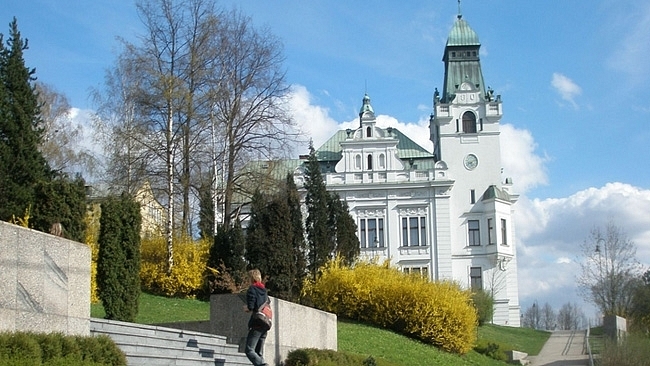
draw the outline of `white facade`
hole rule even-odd
[[[511,190],[511,180],[501,177],[499,125],[502,114],[500,97],[485,89],[478,54],[478,38],[460,15],[449,36],[443,59],[445,66],[445,84],[442,97],[436,89],[430,127],[434,154],[429,153],[396,129],[377,127],[369,96],[364,96],[359,118],[359,127],[355,130],[340,131],[317,150],[329,191],[337,192],[347,203],[356,221],[362,256],[369,258],[390,259],[391,263],[409,272],[417,272],[436,280],[451,279],[467,288],[478,287],[493,292],[495,299],[494,324],[520,326],[513,206],[518,197]]]

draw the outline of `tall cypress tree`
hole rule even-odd
[[[297,264],[295,260],[293,218],[288,202],[286,188],[269,197],[256,192],[253,198],[250,220],[246,240],[246,258],[250,268],[259,268],[263,275],[268,278],[266,285],[272,295],[287,300],[297,300],[299,295],[293,292],[296,285]],[[304,235],[301,231],[300,236]]]
[[[108,319],[134,322],[138,309],[140,290],[140,236],[141,220],[139,204],[123,194],[120,198],[110,197],[101,204],[100,231],[98,240],[99,246],[99,251],[97,267],[97,281],[99,296],[102,301]]]
[[[308,267],[309,273],[313,278],[317,277],[319,269],[324,265],[331,256],[335,249],[335,244],[331,234],[328,217],[329,215],[328,203],[329,205],[329,195],[326,189],[321,170],[313,145],[310,143],[310,151],[306,165],[305,180],[304,186],[306,190],[305,203],[307,209],[308,215],[306,219],[306,224],[308,255]]]
[[[3,85],[0,95],[2,99],[0,107],[0,174],[0,220],[10,220],[13,215],[21,217],[34,201],[34,187],[37,182],[50,179],[51,173],[46,161],[38,148],[42,140],[43,132],[41,127],[40,112],[34,85],[33,86],[35,70],[26,67],[22,52],[28,49],[27,40],[23,40],[19,32],[16,17],[10,25],[10,31],[6,48],[3,43],[0,52],[0,78]]]
[[[249,220],[246,232],[246,246],[245,257],[249,267],[258,268],[265,276],[268,268],[267,262],[268,258],[267,251],[270,245],[267,229],[269,225],[267,210],[267,199],[261,192],[257,191],[253,195],[251,202],[251,207]]]
[[[200,238],[213,238],[215,235],[214,230],[215,216],[212,184],[204,182],[200,187],[198,192],[199,198],[199,219],[198,226]]]
[[[293,258],[291,270],[292,272],[292,285],[290,295],[290,300],[294,301],[298,299],[302,290],[302,285],[307,273],[306,246],[301,207],[300,196],[291,173],[287,173],[285,188],[285,198],[287,202],[291,224],[291,229],[293,233],[291,246],[293,254]]]
[[[341,200],[338,194],[334,193],[330,195],[330,218],[331,222],[330,226],[333,231],[333,239],[336,244],[335,252],[342,257],[345,264],[352,264],[356,259],[360,252],[359,240],[356,234],[357,227],[355,221],[349,213],[349,208],[346,202]]]

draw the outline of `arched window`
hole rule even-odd
[[[476,127],[476,117],[473,112],[468,111],[464,113],[462,118],[463,130],[464,133],[475,133],[477,132]]]
[[[380,169],[384,169],[385,167],[385,156],[384,154],[380,154],[379,157],[379,167]]]
[[[372,162],[373,162],[372,155],[370,154],[368,154],[367,159],[367,168],[368,170],[372,170],[373,169]]]
[[[367,137],[372,137],[372,129],[369,125],[369,127],[367,127]]]
[[[357,154],[355,157],[355,169],[360,170],[362,169],[361,164],[361,155]]]

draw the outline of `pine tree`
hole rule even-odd
[[[335,244],[329,226],[329,211],[328,207],[329,201],[329,195],[326,189],[321,170],[316,154],[312,144],[310,144],[310,151],[306,167],[304,186],[306,190],[305,203],[308,214],[306,221],[307,242],[309,262],[308,267],[309,273],[313,278],[317,277],[319,269],[324,265],[331,256],[335,249]]]
[[[46,161],[38,149],[42,139],[43,130],[40,126],[39,108],[34,85],[33,86],[35,70],[26,68],[22,52],[28,49],[27,40],[22,40],[18,27],[16,17],[10,25],[10,31],[6,48],[3,42],[0,51],[0,78],[2,86],[0,90],[1,103],[0,110],[0,220],[9,220],[13,215],[22,217],[34,202],[34,186],[37,182],[49,179],[51,173]]]
[[[120,198],[110,197],[101,204],[100,231],[98,240],[99,246],[99,252],[97,266],[97,281],[99,296],[102,302],[108,319],[133,322],[137,316],[140,290],[140,236],[141,220],[139,204],[123,194]]]

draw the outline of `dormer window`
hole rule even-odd
[[[476,123],[476,117],[473,112],[468,111],[463,114],[462,120],[463,130],[464,133],[475,133],[477,132]]]
[[[367,137],[372,137],[372,129],[369,125],[369,127],[367,127],[366,134],[367,132]]]

